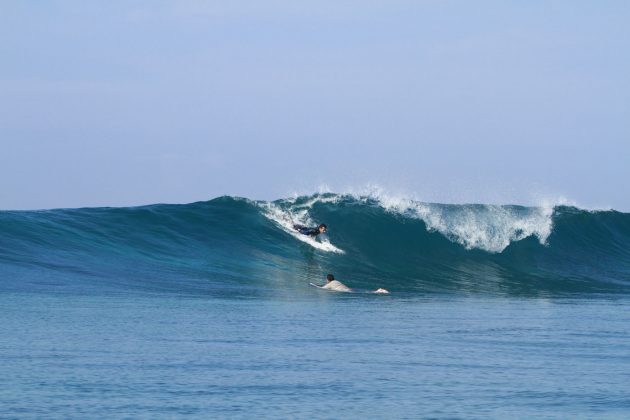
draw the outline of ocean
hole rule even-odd
[[[487,418],[628,418],[630,414],[630,214],[609,210],[592,211],[569,206],[462,205],[425,203],[403,198],[341,194],[318,194],[268,202],[228,196],[186,205],[158,204],[138,207],[0,211],[0,417],[5,418]],[[309,282],[323,284],[328,272],[353,289],[353,293],[337,293],[310,287]],[[328,224],[328,232],[315,240],[292,231],[291,224]],[[389,290],[388,296],[369,293],[380,286]]]

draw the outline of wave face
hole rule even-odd
[[[368,196],[320,194],[311,196],[267,202],[230,197],[183,205],[155,205],[126,208],[98,208],[0,212],[0,289],[6,291],[26,291],[91,293],[122,292],[202,294],[229,296],[277,295],[289,291],[308,290],[307,282],[322,282],[326,273],[334,273],[338,279],[358,290],[384,287],[399,295],[437,293],[480,294],[537,296],[630,293],[630,214],[613,211],[587,211],[572,207],[533,207],[486,205],[447,205]],[[291,231],[292,223],[313,224],[322,222],[329,226],[328,234],[316,241]]]

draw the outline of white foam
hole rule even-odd
[[[359,199],[368,198],[374,200],[387,211],[396,213],[405,217],[417,218],[424,221],[429,231],[436,231],[469,249],[480,249],[490,252],[497,253],[501,252],[513,242],[518,241],[530,236],[536,236],[540,243],[545,245],[552,230],[552,219],[554,206],[549,202],[539,207],[522,207],[495,205],[449,205],[424,203],[400,196],[391,196],[376,188],[371,191],[369,195]]]

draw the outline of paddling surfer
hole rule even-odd
[[[337,280],[336,281],[333,274],[328,274],[326,278],[327,282],[326,284],[320,287],[324,289],[340,292],[352,292],[353,290],[344,284]],[[385,294],[389,294],[388,290],[380,288],[371,293]]]
[[[345,285],[339,281],[335,279],[333,274],[328,274],[327,277],[327,283],[321,287],[325,289],[343,292],[351,292],[352,290]]]

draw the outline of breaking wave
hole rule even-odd
[[[367,289],[383,287],[400,294],[435,293],[472,293],[542,295],[552,294],[627,293],[630,289],[630,214],[613,211],[589,211],[570,206],[460,205],[428,203],[383,195],[319,194],[266,202],[230,197],[183,205],[157,205],[123,208],[98,208],[0,212],[0,290],[8,291],[157,292],[234,295],[308,292],[308,282],[319,282],[328,271],[352,286]],[[326,223],[330,231],[316,240],[293,232],[292,223],[313,224]]]

